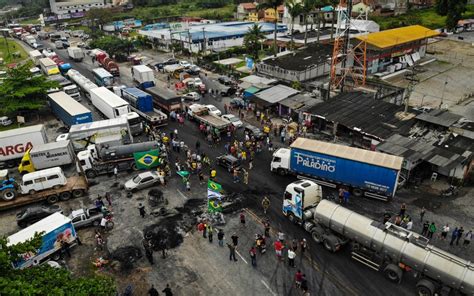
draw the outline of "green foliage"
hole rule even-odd
[[[228,0],[198,0],[197,5],[199,6],[197,7],[208,8],[219,8],[223,7],[228,4]]]
[[[446,26],[448,30],[452,30],[456,28],[458,23],[462,18],[463,13],[466,12],[467,0],[447,0],[447,7],[446,22]]]
[[[92,27],[97,27],[102,26],[111,21],[112,19],[112,15],[113,15],[110,9],[98,8],[92,8],[87,12],[86,17],[91,23]]]
[[[107,35],[94,40],[89,43],[92,48],[99,48],[104,50],[112,56],[115,55],[118,61],[122,60],[131,54],[135,49],[132,41],[128,39],[122,39],[115,36],[111,36]]]
[[[0,111],[4,113],[8,113],[26,109],[33,110],[39,109],[45,106],[46,102],[46,94],[48,89],[60,87],[59,86],[58,82],[48,80],[44,75],[37,76],[33,76],[29,70],[31,65],[28,63],[8,70],[7,75],[0,89]]]
[[[265,37],[265,34],[261,31],[262,27],[256,23],[254,25],[249,28],[247,33],[244,37],[243,45],[244,45],[246,49],[250,52],[254,59],[254,60],[258,60],[259,54],[259,50],[261,49],[262,41]]]
[[[442,16],[446,16],[448,7],[448,0],[437,0],[435,6],[436,13]]]
[[[271,8],[277,13],[278,6],[282,5],[284,0],[264,0],[264,1],[258,4],[257,6],[257,10],[263,10]],[[278,19],[276,18],[275,17],[274,28],[273,46],[274,52],[273,50],[274,56],[276,56],[278,51],[277,44],[277,25]]]

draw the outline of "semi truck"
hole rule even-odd
[[[48,95],[49,103],[50,107],[53,112],[65,125],[69,127],[76,124],[87,123],[93,121],[91,111],[89,110],[70,96],[64,92],[56,92]]]
[[[153,70],[145,65],[137,65],[132,67],[132,77],[135,82],[136,82],[138,87],[142,89],[144,89],[155,86],[155,79]]]
[[[55,62],[49,58],[43,58],[39,59],[39,65],[43,72],[46,76],[58,74],[60,74],[59,68]]]
[[[322,200],[321,186],[309,180],[299,180],[288,185],[284,194],[283,203],[283,214],[293,221],[299,224],[310,233],[314,241],[322,244],[325,249],[331,252],[337,252],[347,245],[351,245],[351,257],[369,268],[382,272],[387,279],[396,283],[400,283],[404,275],[411,273],[415,275],[417,281],[416,285],[417,295],[433,296],[438,295],[459,295],[450,292],[458,292],[464,295],[474,295],[474,264],[429,244],[429,240],[421,235],[391,223],[374,220],[359,214],[347,208],[328,200]]]
[[[271,171],[283,175],[291,173],[305,178],[309,178],[321,185],[336,188],[340,186],[347,187],[355,197],[364,196],[385,201],[394,197],[396,191],[398,179],[401,169],[403,158],[379,152],[372,151],[304,138],[297,138],[291,145],[289,149],[281,148],[274,152],[271,164]]]
[[[157,109],[153,107],[153,99],[151,95],[137,88],[121,88],[121,94],[122,98],[130,104],[131,109],[137,113],[144,118],[146,122],[152,126],[163,126],[167,124],[167,115]]]
[[[37,145],[48,143],[44,124],[32,126],[8,130],[6,131],[0,132],[0,166],[11,168],[17,166],[26,151]]]
[[[91,53],[95,58],[98,63],[106,70],[109,72],[114,76],[120,76],[120,72],[119,69],[118,64],[109,57],[107,53],[101,50],[96,50],[91,52]]]
[[[76,244],[77,234],[73,225],[71,219],[59,213],[55,213],[12,235],[7,238],[7,246],[13,246],[20,243],[23,243],[33,238],[38,232],[42,237],[42,243],[39,249],[21,255],[19,259],[13,264],[15,269],[21,269],[35,266],[51,258],[55,260],[59,260],[61,256],[61,250],[63,242],[67,243],[68,247],[72,247]]]
[[[85,150],[90,144],[107,143],[117,145],[122,144],[133,143],[133,137],[130,130],[129,124],[127,119],[122,117],[118,118],[98,121],[94,121],[89,123],[74,125],[70,127],[68,138],[72,141],[74,150]]]
[[[74,60],[76,62],[82,62],[82,61],[84,58],[84,53],[82,49],[78,47],[68,47],[67,49],[69,58],[72,60]]]
[[[72,164],[75,159],[74,149],[70,140],[66,140],[64,141],[54,142],[38,145],[26,151],[18,167],[18,170],[21,175],[43,169],[62,166]]]
[[[109,119],[121,117],[126,117],[129,123],[130,129],[133,135],[140,135],[143,131],[143,124],[141,119],[139,115],[135,112],[130,112],[130,104],[121,98],[105,87],[98,87],[90,90],[91,96],[91,101],[94,106],[104,115]]]
[[[48,80],[55,81],[59,83],[59,88],[53,88],[48,90],[47,92],[48,94],[60,91],[63,91],[75,99],[79,101],[81,97],[79,88],[73,83],[65,77],[59,74],[54,74],[56,75],[47,76]]]
[[[152,95],[153,99],[154,105],[159,106],[163,110],[167,112],[177,111],[182,109],[182,100],[180,96],[173,92],[167,89],[155,86],[151,87],[145,89],[146,92]]]
[[[150,150],[159,149],[159,144],[155,141],[148,141],[150,142],[145,142],[126,145],[110,146],[106,145],[89,145],[86,150],[78,152],[77,157],[79,164],[76,170],[85,172],[86,176],[89,178],[93,178],[99,175],[104,174],[113,173],[115,166],[119,171],[128,170],[136,170],[135,160],[133,154],[137,152],[145,152]]]
[[[90,98],[90,90],[99,87],[91,81],[76,70],[72,69],[67,72],[67,76],[79,87],[82,92],[86,97]]]
[[[29,52],[29,56],[30,58],[36,66],[39,66],[39,60],[44,57],[42,53],[38,50],[34,50]]]
[[[202,123],[208,126],[211,126],[214,131],[217,130],[223,132],[227,130],[227,128],[231,123],[220,118],[209,114],[208,110],[205,105],[197,104],[193,104],[188,107],[187,113],[190,117],[198,123]]]

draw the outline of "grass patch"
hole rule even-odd
[[[29,18],[27,19],[22,20],[18,23],[22,25],[35,24],[40,24],[40,20],[37,18]]]
[[[185,15],[187,16],[196,17],[200,17],[206,19],[216,19],[225,20],[232,19],[234,13],[235,7],[232,3],[221,8],[211,9],[200,9],[192,11],[190,11]]]
[[[0,38],[0,58],[3,58],[4,62],[0,67],[2,69],[6,67],[6,65],[13,63],[17,63],[24,60],[28,58],[28,55],[21,45],[20,45],[13,40],[9,39],[7,39],[8,47],[10,54],[8,54],[7,45],[4,38]],[[14,53],[18,53],[20,55],[14,55]]]
[[[0,132],[13,129],[18,128],[18,124],[16,123],[12,123],[11,125],[7,126],[1,126],[0,124]],[[13,120],[11,117],[10,120],[11,118],[13,122]]]
[[[394,28],[411,25],[421,25],[433,29],[441,28],[445,26],[446,16],[441,16],[436,13],[434,8],[428,8],[430,9],[411,10],[407,13],[402,15],[389,17],[375,16],[370,18],[380,25],[380,30],[384,30]],[[467,9],[463,16],[466,19],[470,18],[474,18],[474,5],[467,5]]]

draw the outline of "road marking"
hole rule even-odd
[[[183,194],[185,193],[183,193],[178,189],[177,188],[178,193],[186,200],[188,200],[188,198]]]
[[[236,249],[236,253],[247,265],[248,263]]]
[[[273,292],[267,283],[263,280],[261,280],[261,283],[269,290],[272,295],[276,296],[277,294]]]

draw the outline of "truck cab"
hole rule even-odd
[[[66,86],[63,89],[64,92],[75,99],[76,101],[80,101],[81,99],[79,88],[74,84]]]
[[[80,209],[72,211],[69,217],[71,220],[75,228],[77,229],[91,225],[98,226],[100,223],[100,221],[103,216],[100,209],[98,208],[92,208],[88,209]]]
[[[24,174],[33,172],[36,170],[31,159],[30,153],[31,149],[31,148],[27,150],[22,158],[20,163],[18,167],[18,171],[23,175]]]
[[[270,168],[272,172],[275,172],[281,175],[286,175],[288,172],[290,168],[290,162],[291,156],[290,149],[284,148],[279,148],[273,153],[273,157],[271,163],[271,168]]]
[[[322,190],[321,186],[310,180],[299,180],[289,184],[286,188],[283,199],[283,206],[282,210],[284,215],[287,216],[290,221],[297,222],[301,222],[313,217],[311,209],[315,207],[322,200]]]

